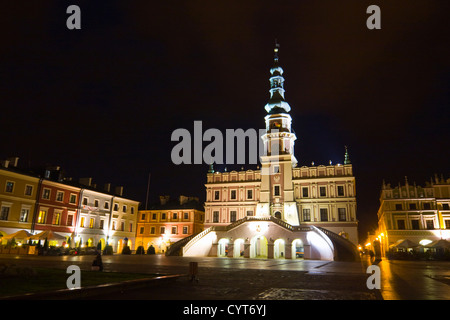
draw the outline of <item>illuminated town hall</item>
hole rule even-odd
[[[356,247],[358,241],[356,209],[355,181],[347,149],[342,164],[299,166],[294,153],[294,144],[297,138],[292,129],[291,107],[285,99],[283,70],[278,62],[278,44],[274,51],[274,64],[270,71],[270,97],[265,107],[265,132],[261,138],[264,144],[264,154],[261,158],[261,166],[256,170],[251,170],[216,172],[212,165],[207,175],[204,231],[179,241],[169,248],[167,255],[235,257],[249,258],[290,259],[353,260],[359,257]]]

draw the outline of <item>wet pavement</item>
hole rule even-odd
[[[333,300],[404,300],[417,299],[446,300],[450,299],[450,262],[390,261],[381,261],[378,265],[381,271],[381,289],[368,290],[366,283],[369,276],[365,271],[371,261],[347,262],[304,260],[245,259],[203,257],[167,257],[160,255],[129,256],[116,255],[112,256],[103,256],[104,272],[126,272],[156,274],[182,274],[176,281],[146,288],[109,293],[92,299],[125,300]],[[14,256],[0,255],[0,263],[7,263],[19,265],[65,268],[75,263],[83,270],[89,270],[94,256],[68,256],[56,257]],[[189,281],[189,262],[198,262],[197,281]]]

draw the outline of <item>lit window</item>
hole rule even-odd
[[[46,210],[40,210],[39,213],[37,221],[37,223],[43,224],[44,222],[45,224],[47,212]]]
[[[80,223],[80,227],[84,228],[85,222],[85,217],[81,217]]]
[[[58,225],[60,224],[60,220],[61,214],[60,212],[55,212],[53,213],[52,224],[54,225]]]
[[[28,221],[28,217],[29,215],[30,209],[26,208],[22,208],[20,213],[20,217],[19,221],[22,222],[26,222]]]
[[[94,227],[94,218],[90,218],[89,227],[91,229],[95,228]]]

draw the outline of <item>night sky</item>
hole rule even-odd
[[[359,227],[361,238],[375,225],[382,179],[394,185],[408,177],[410,183],[424,184],[436,173],[449,177],[450,36],[448,18],[450,7],[447,1],[193,1],[9,1],[1,4],[0,94],[1,112],[0,158],[18,156],[20,166],[60,165],[70,178],[92,177],[97,184],[123,185],[125,196],[142,202],[145,207],[148,177],[151,172],[149,202],[161,194],[197,196],[204,200],[207,165],[173,165],[169,154],[176,143],[171,141],[171,133],[178,128],[185,128],[192,132],[194,120],[203,120],[203,128],[234,129],[264,128],[265,104],[269,97],[269,79],[275,39],[280,43],[280,64],[284,70],[286,98],[292,109],[293,127],[297,136],[295,153],[300,165],[342,163],[344,158],[344,145],[348,146],[356,178]],[[367,7],[373,3],[381,7],[381,30],[367,30]],[[72,3],[81,7],[81,30],[68,30],[66,9]],[[221,172],[225,166],[215,166]]]

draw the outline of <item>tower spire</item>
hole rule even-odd
[[[270,82],[270,97],[268,102],[265,107],[265,110],[269,113],[288,113],[291,109],[289,105],[285,100],[284,93],[285,93],[284,86],[284,78],[282,75],[284,71],[279,65],[279,58],[278,54],[280,46],[276,39],[275,41],[274,54],[274,65],[270,70],[271,76],[269,80]]]
[[[347,164],[351,164],[351,163],[348,152],[348,148],[349,147],[345,146],[345,151],[344,162],[345,166]]]

